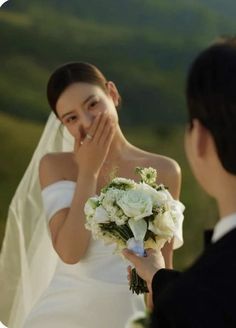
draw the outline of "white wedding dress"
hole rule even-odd
[[[143,296],[133,294],[129,289],[127,278],[127,263],[119,256],[114,254],[115,245],[105,245],[100,241],[91,240],[90,245],[84,258],[76,264],[72,265],[65,264],[59,259],[55,273],[49,285],[42,295],[33,307],[22,328],[124,328],[127,320],[137,312],[144,311],[145,307]],[[58,210],[69,207],[71,203],[75,187],[75,182],[71,181],[59,181],[47,187],[42,191],[42,195],[46,216],[50,219]]]
[[[143,312],[144,308],[143,297],[132,294],[129,290],[127,279],[126,263],[118,256],[113,254],[114,246],[105,246],[101,242],[92,240],[86,255],[78,264],[68,265],[60,261],[52,246],[45,213],[48,220],[60,209],[70,207],[75,186],[75,182],[67,181],[61,181],[47,187],[41,192],[38,174],[40,160],[45,154],[55,152],[73,151],[74,145],[74,140],[53,113],[51,113],[39,142],[28,167],[16,191],[9,208],[5,234],[0,256],[0,319],[8,328],[95,328],[124,328],[126,321],[137,313]],[[175,237],[174,248],[180,247],[183,243],[181,223]]]

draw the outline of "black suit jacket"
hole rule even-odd
[[[154,310],[152,316],[151,328],[183,328],[187,327],[196,328],[212,328],[232,327],[236,328],[236,228],[223,237],[217,242],[208,246],[202,255],[191,268],[181,274],[175,271],[163,269],[157,272],[153,279],[152,285],[153,291]]]

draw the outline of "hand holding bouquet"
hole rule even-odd
[[[140,176],[140,182],[120,177],[115,178],[107,185],[102,189],[100,195],[89,198],[85,205],[85,213],[87,221],[86,228],[91,230],[92,234],[95,239],[101,239],[108,243],[115,243],[117,246],[117,251],[120,252],[127,247],[141,256],[145,256],[145,248],[156,248],[161,249],[167,240],[170,242],[172,238],[177,237],[182,227],[184,205],[178,201],[174,200],[169,192],[162,184],[158,185],[156,183],[157,171],[152,168],[141,168],[137,167],[136,171]],[[130,283],[130,289],[138,294],[148,292],[146,284],[136,273],[133,268]]]

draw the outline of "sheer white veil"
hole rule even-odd
[[[55,152],[68,151],[73,149],[73,139],[52,112],[47,122],[45,128],[29,165],[20,183],[10,204],[4,239],[0,256],[0,320],[10,328],[20,328],[26,316],[35,302],[47,286],[51,279],[55,269],[58,258],[52,246],[48,230],[47,223],[43,209],[38,174],[38,170],[39,162],[43,155],[50,152]]]

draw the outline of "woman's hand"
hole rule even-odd
[[[79,167],[80,174],[93,174],[97,176],[108,153],[115,130],[115,124],[110,116],[107,112],[103,112],[98,114],[92,123],[82,144],[81,144],[80,140],[76,139],[75,144],[74,154],[75,160]]]

